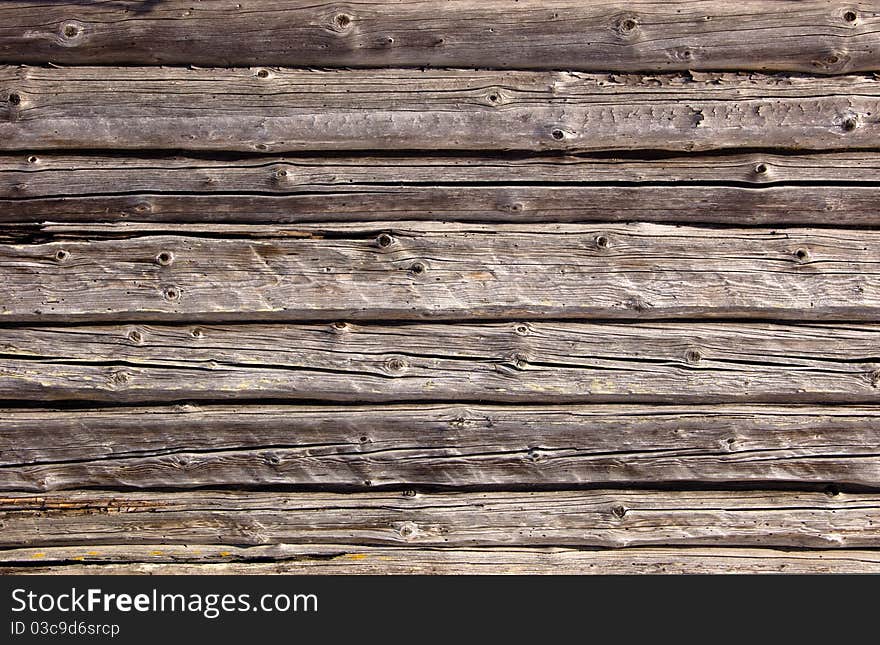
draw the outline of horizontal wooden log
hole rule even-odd
[[[0,546],[8,548],[140,544],[222,545],[311,544],[412,545],[439,547],[492,546],[557,546],[617,548],[632,546],[722,546],[826,548],[874,548],[880,538],[880,496],[873,494],[836,494],[793,492],[609,491],[470,493],[364,493],[352,494],[208,491],[181,493],[125,493],[86,491],[47,496],[11,495],[0,498]]]
[[[124,239],[94,239],[87,226],[79,232],[86,239],[39,243],[0,244],[0,278],[11,297],[0,301],[0,322],[111,320],[351,320],[501,318],[585,318],[756,317],[782,319],[875,320],[880,314],[880,231],[868,230],[806,229],[705,229],[648,224],[616,225],[473,225],[438,223],[373,224],[248,228],[251,238],[223,238],[221,228],[177,227],[178,235],[137,234],[123,227],[117,231]]]
[[[689,482],[693,484],[796,483],[812,487],[849,485],[880,488],[880,407],[725,406],[584,406],[396,405],[339,407],[325,406],[186,406],[82,410],[6,409],[0,415],[0,489],[38,492],[75,488],[182,488],[216,486],[319,486],[348,489],[381,486],[507,487]]]
[[[88,221],[238,222],[257,223],[335,221],[422,220],[508,222],[649,221],[784,225],[837,224],[865,226],[880,225],[880,195],[875,185],[880,172],[880,154],[848,152],[804,155],[740,154],[720,156],[682,156],[653,160],[592,157],[384,157],[318,158],[276,157],[224,160],[175,157],[129,157],[53,154],[0,156],[0,222]]]
[[[39,401],[66,400],[125,402],[260,398],[341,401],[449,401],[468,400],[545,403],[550,402],[824,402],[835,403],[880,402],[879,326],[794,325],[695,323],[594,324],[552,323],[361,325],[339,322],[327,325],[237,325],[167,326],[145,325],[38,327],[0,327],[0,398]]]
[[[813,77],[728,73],[660,75],[618,75],[559,72],[436,70],[360,70],[124,68],[45,68],[0,66],[0,134],[0,150],[103,149],[166,149],[265,152],[323,150],[539,150],[576,151],[649,149],[687,151],[745,147],[818,150],[880,147],[880,78],[871,75],[841,76],[824,79],[819,89]]]
[[[837,73],[854,70],[872,71],[880,66],[877,30],[880,19],[876,3],[861,1],[842,3],[815,0],[760,2],[756,0],[689,2],[678,1],[639,5],[613,0],[553,0],[519,0],[516,4],[501,0],[400,2],[388,0],[338,4],[287,0],[219,1],[195,4],[181,0],[68,4],[5,0],[0,7],[0,61],[81,64],[187,64],[233,66],[260,64],[304,66],[440,66],[614,70],[713,69],[774,69]]]
[[[405,547],[365,547],[361,546],[279,545],[243,548],[219,545],[192,547],[176,545],[127,545],[121,546],[57,547],[42,549],[16,549],[0,551],[0,575],[32,575],[183,574],[206,575],[228,574],[409,575],[444,574],[492,575],[505,574],[523,575],[714,574],[776,573],[791,574],[880,573],[880,552],[872,550],[833,550],[787,551],[774,549],[693,547],[689,548],[638,548],[607,550],[583,550],[567,548],[488,548],[424,549]]]

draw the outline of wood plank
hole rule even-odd
[[[628,548],[611,550],[585,550],[566,548],[527,548],[519,547],[428,549],[405,547],[386,547],[299,545],[278,545],[242,548],[233,546],[126,545],[121,546],[57,547],[45,549],[14,549],[0,552],[0,575],[33,575],[184,574],[205,575],[228,574],[360,575],[491,574],[531,575],[708,574],[780,573],[785,574],[880,573],[880,552],[873,550],[829,550],[791,551],[755,548]]]
[[[118,229],[125,239],[95,239],[87,227],[80,230],[86,239],[0,245],[0,277],[12,298],[0,300],[0,320],[7,323],[65,321],[351,320],[498,318],[596,318],[753,317],[806,320],[876,320],[880,312],[880,232],[873,230],[801,229],[715,229],[648,224],[582,225],[478,225],[416,222],[258,228],[249,226],[251,238],[218,237],[223,229],[177,227],[178,235],[154,235]]]
[[[593,157],[347,157],[263,157],[232,160],[177,157],[143,157],[51,154],[0,156],[0,222],[93,221],[234,222],[249,223],[408,220],[511,222],[645,221],[783,225],[826,224],[830,219],[841,225],[880,226],[880,194],[875,186],[880,173],[880,155],[868,151],[803,155],[744,154],[678,156],[653,160]]]
[[[873,494],[737,491],[614,491],[437,493],[387,492],[341,494],[206,490],[181,493],[124,493],[100,491],[80,491],[48,496],[10,495],[0,498],[0,546],[8,548],[140,544],[225,544],[242,546],[281,543],[308,544],[416,545],[425,547],[554,546],[613,548],[640,546],[727,546],[797,548],[875,548],[880,537],[880,496]]]
[[[19,408],[0,411],[0,489],[39,492],[69,488],[183,488],[217,486],[322,486],[337,490],[378,486],[421,486],[498,487],[650,484],[684,482],[703,484],[792,483],[815,488],[824,484],[871,487],[880,486],[880,407],[733,406],[505,406],[450,404],[359,406],[186,406],[51,410]]]
[[[0,66],[0,146],[0,150],[101,149],[164,149],[266,152],[325,150],[552,150],[556,151],[645,150],[693,151],[742,147],[829,150],[880,148],[880,77],[869,75],[837,76],[823,80],[820,90],[812,77],[731,73],[650,75],[619,75],[558,72],[438,70],[360,70],[125,68],[49,68]]]
[[[143,325],[38,327],[0,327],[0,389],[5,399],[43,401],[157,402],[183,400],[262,398],[351,402],[440,401],[556,402],[646,402],[661,403],[774,402],[879,403],[880,327],[873,325],[800,325],[692,323],[601,324],[520,322],[495,324],[462,324],[359,325],[348,323],[313,325],[227,325],[177,326]]]
[[[218,1],[194,4],[183,0],[157,2],[56,4],[21,0],[5,0],[0,7],[0,57],[3,61],[66,64],[151,64],[341,66],[436,66],[637,70],[694,69],[774,69],[829,73],[857,70],[871,71],[880,67],[877,30],[880,19],[875,2],[857,1],[842,4],[816,0],[762,2],[746,0],[733,4],[720,0],[635,4],[612,0],[556,0],[551,4],[537,0],[519,0],[516,4],[499,0],[471,0],[410,2],[377,0],[339,5],[293,0]]]

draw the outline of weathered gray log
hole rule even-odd
[[[250,238],[221,238],[223,227],[169,226],[177,235],[152,235],[124,227],[104,227],[105,234],[128,235],[123,239],[93,239],[101,229],[80,228],[81,240],[0,245],[0,277],[9,296],[0,301],[0,319],[4,322],[53,321],[170,320],[194,322],[213,320],[355,320],[500,318],[589,318],[752,317],[807,320],[876,320],[880,312],[880,232],[872,230],[804,229],[713,229],[645,224],[619,225],[481,225],[404,223],[248,228]]]
[[[224,160],[172,157],[154,158],[26,154],[0,157],[0,222],[77,221],[117,221],[133,218],[141,221],[273,223],[278,222],[398,220],[411,219],[514,222],[651,221],[781,225],[824,224],[831,220],[841,225],[880,226],[880,193],[875,186],[880,173],[880,154],[849,152],[806,155],[737,154],[728,156],[679,156],[651,161],[614,158],[554,157],[386,157],[316,158],[278,157]]]
[[[487,546],[559,546],[615,548],[633,546],[724,546],[830,548],[875,548],[880,538],[880,495],[745,491],[706,492],[601,490],[562,492],[397,493],[383,492],[353,494],[213,491],[206,490],[181,493],[123,493],[99,491],[60,493],[51,496],[11,495],[0,498],[0,546],[7,548],[139,544],[223,544],[244,546],[280,543],[309,544],[414,545],[444,547]]]
[[[0,67],[0,136],[0,150],[101,149],[165,149],[247,151],[370,150],[551,150],[574,151],[655,149],[685,151],[747,147],[825,150],[880,147],[880,78],[870,75],[830,77],[818,88],[813,77],[729,73],[657,75],[615,75],[572,72],[517,72],[450,70],[343,70],[321,71],[293,69],[75,68]]]
[[[512,574],[525,575],[548,574],[709,574],[780,573],[785,574],[880,573],[880,552],[873,550],[793,550],[706,547],[668,548],[647,547],[609,550],[586,550],[566,548],[527,548],[519,547],[422,549],[407,547],[368,547],[352,545],[277,545],[245,548],[216,545],[192,547],[178,545],[61,547],[0,551],[0,575],[45,574],[73,575],[140,574],[298,574],[350,575],[427,574]]]
[[[683,482],[711,484],[778,482],[818,487],[823,484],[880,487],[880,407],[724,406],[578,406],[396,405],[339,407],[325,406],[187,406],[82,410],[6,409],[0,415],[0,489],[38,492],[69,488],[172,488],[273,485],[348,488],[375,486],[556,486]]]
[[[43,401],[72,400],[115,402],[154,402],[188,400],[257,398],[362,402],[424,401],[575,402],[777,402],[880,403],[880,325],[793,325],[704,323],[604,324],[552,323],[361,325],[338,323],[321,325],[239,325],[163,326],[147,325],[36,327],[0,327],[0,399]]]
[[[880,22],[876,3],[861,1],[843,3],[815,0],[761,2],[756,0],[692,2],[677,1],[640,5],[614,0],[520,0],[516,3],[494,0],[402,2],[388,0],[337,4],[287,0],[217,1],[195,4],[182,0],[66,4],[5,0],[0,7],[0,61],[80,64],[188,64],[234,66],[261,64],[304,66],[440,66],[617,70],[676,69],[773,69],[839,73],[852,70],[872,71],[880,67],[877,27]]]

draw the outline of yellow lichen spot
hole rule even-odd
[[[43,558],[47,555],[46,554],[42,552],[37,552],[32,555],[32,558],[36,559]]]
[[[594,378],[591,383],[590,388],[590,393],[595,394],[612,394],[616,392],[616,386],[615,381],[597,378]]]
[[[160,556],[164,553],[162,551],[158,550],[153,550],[155,551],[151,551],[150,554],[152,556]]]
[[[85,560],[85,556],[78,556],[71,558],[76,561],[83,561]]]
[[[233,553],[226,551],[224,551],[219,554],[222,557],[230,557],[232,554]]]
[[[354,560],[360,560],[365,559],[369,556],[366,554],[356,553],[352,553],[350,554],[346,554],[346,558]]]
[[[96,551],[91,551],[86,553],[87,556],[97,556],[100,554]]]

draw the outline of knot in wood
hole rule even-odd
[[[11,105],[16,106],[21,103],[21,98],[20,94],[14,92],[8,94],[7,100]]]
[[[876,370],[869,375],[869,379],[872,387],[876,388],[880,388],[880,370]]]
[[[194,338],[198,339],[203,337],[203,332],[200,328],[195,328],[191,330],[190,335]]]
[[[523,323],[515,324],[514,331],[517,335],[524,336],[528,335],[530,332],[529,326]]]
[[[67,260],[70,256],[69,252],[64,249],[58,249],[55,253],[53,257],[58,262],[63,262]]]
[[[174,258],[173,254],[169,251],[161,251],[156,257],[156,261],[159,265],[163,266],[167,266],[173,263]]]
[[[386,248],[390,246],[394,243],[394,238],[390,235],[386,233],[381,233],[376,239],[376,244],[381,248]]]
[[[625,16],[617,21],[615,25],[615,29],[617,33],[625,37],[630,37],[635,33],[639,26],[638,20],[631,16]]]
[[[415,490],[405,490],[401,493],[403,497],[407,497],[409,498],[416,497],[416,493],[417,494]]]
[[[627,513],[627,509],[621,505],[616,505],[611,508],[611,514],[618,519],[623,519]]]
[[[346,331],[350,328],[347,322],[338,321],[331,324],[332,328],[335,332],[342,332]]]
[[[686,351],[685,357],[686,361],[690,364],[697,364],[702,361],[703,357],[700,351],[695,349],[690,349]]]
[[[171,301],[176,301],[180,299],[180,290],[175,287],[166,287],[163,292],[163,296],[166,300]]]
[[[36,164],[39,160],[37,156],[32,155],[27,158],[27,162],[30,164]]]
[[[841,127],[846,131],[853,131],[858,127],[859,123],[857,118],[853,116],[849,116],[844,119],[841,123]]]
[[[810,253],[808,249],[804,248],[798,248],[794,253],[796,260],[800,262],[805,262],[809,261],[810,257]]]
[[[398,531],[399,535],[403,538],[407,540],[413,539],[417,536],[418,532],[418,527],[415,523],[411,522],[404,522],[400,527]]]
[[[74,38],[80,34],[80,28],[76,25],[71,23],[67,23],[62,28],[62,33],[65,38]]]
[[[601,234],[596,237],[594,241],[597,248],[602,249],[608,248],[610,245],[610,240],[608,236]]]
[[[351,27],[353,22],[353,18],[350,14],[344,13],[339,13],[334,17],[332,22],[334,31],[339,32],[343,32],[348,31]]]
[[[417,261],[410,266],[409,271],[414,275],[420,275],[426,272],[427,266],[422,261]]]
[[[754,170],[755,174],[766,174],[768,170],[768,166],[764,163],[759,163],[755,165]]]
[[[845,22],[851,23],[855,23],[858,18],[857,12],[850,10],[844,11],[843,18]]]
[[[270,74],[268,70],[264,69],[261,69],[257,71],[257,77],[263,79],[268,78]]]
[[[404,371],[408,367],[407,363],[404,359],[400,358],[390,358],[386,363],[386,369],[390,372],[395,373],[399,373]]]
[[[116,371],[111,374],[110,379],[110,383],[113,385],[124,385],[129,381],[130,377],[126,372],[122,371]]]
[[[132,342],[138,344],[142,342],[143,336],[139,330],[133,330],[128,333],[128,339]]]
[[[565,132],[559,128],[555,128],[550,133],[552,138],[558,141],[565,139]]]

